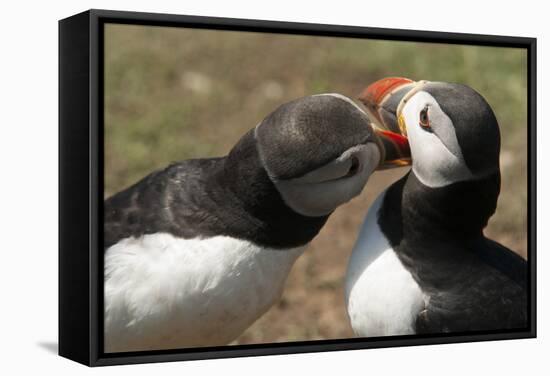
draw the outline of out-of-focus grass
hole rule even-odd
[[[370,82],[386,76],[403,76],[415,79],[439,80],[467,84],[481,93],[492,106],[500,123],[502,139],[501,166],[503,178],[498,208],[487,229],[486,234],[526,256],[527,166],[527,56],[525,50],[484,47],[336,38],[247,33],[122,25],[107,25],[105,35],[105,196],[110,195],[126,187],[150,172],[171,162],[189,158],[225,155],[244,132],[253,127],[280,104],[298,97],[325,92],[338,92],[353,98]],[[342,282],[348,257],[359,226],[375,192],[381,191],[402,172],[376,173],[369,182],[363,195],[337,211],[307,252],[298,262],[289,278],[283,301],[243,335],[240,342],[247,342],[340,337],[350,335],[342,299]]]

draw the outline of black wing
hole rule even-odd
[[[511,250],[495,241],[486,238],[482,238],[475,248],[475,251],[486,264],[496,269],[509,278],[514,281],[524,289],[527,290],[527,278],[528,270],[526,260]]]
[[[207,159],[188,160],[168,167],[150,174],[137,183],[105,200],[104,205],[104,250],[122,239],[160,232],[164,232],[188,238],[197,236],[197,229],[195,225],[204,214],[205,198],[206,193],[204,188],[205,184],[205,171],[212,173],[219,164],[219,158]]]
[[[428,303],[424,310],[419,313],[416,319],[416,333],[425,333],[463,332],[477,330],[492,330],[518,328],[525,328],[527,324],[527,265],[524,259],[505,247],[489,239],[481,239],[474,247],[474,252],[466,254],[461,270],[460,275],[448,275],[451,282],[443,289],[432,292]]]

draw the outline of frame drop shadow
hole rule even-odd
[[[56,355],[58,354],[58,344],[57,342],[49,341],[41,341],[36,344],[37,346],[50,353]]]

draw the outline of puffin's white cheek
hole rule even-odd
[[[325,166],[318,170],[312,172],[308,175],[304,177],[283,181],[276,181],[275,184],[286,204],[292,209],[298,213],[307,216],[315,217],[327,215],[333,211],[339,206],[347,202],[361,193],[370,176],[379,164],[381,155],[378,147],[374,143],[370,143],[361,147],[354,151],[354,155],[360,160],[360,166],[358,172],[351,176],[316,182],[311,180],[312,176],[317,177],[325,175],[327,171],[333,170],[330,165]]]
[[[425,165],[431,165],[435,167],[435,160],[440,152],[441,152],[440,143],[437,137],[433,133],[429,133],[420,129],[420,127],[418,126],[409,131],[409,141],[411,145],[411,154],[413,163]]]
[[[420,129],[418,125],[415,117],[410,114],[415,112],[409,110],[405,116],[405,122],[407,131],[407,135],[411,149],[411,156],[414,163],[423,163],[422,161],[427,158],[428,155],[434,152],[434,140],[429,139],[432,135]]]
[[[472,176],[462,159],[452,154],[439,138],[433,133],[427,132],[423,130],[419,126],[408,126],[409,141],[411,146],[411,153],[413,164],[413,171],[420,181],[425,185],[431,187],[441,187],[461,181],[470,179]]]

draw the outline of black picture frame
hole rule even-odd
[[[535,38],[436,32],[312,24],[205,17],[101,10],[90,10],[59,21],[59,295],[59,355],[89,366],[264,355],[451,343],[526,338],[536,337],[536,43]],[[523,48],[528,52],[528,215],[529,321],[527,329],[490,332],[439,334],[427,336],[396,336],[364,339],[360,338],[201,348],[124,353],[104,353],[102,349],[103,277],[103,252],[99,250],[102,243],[103,157],[103,27],[108,23],[188,27],[192,28],[340,37]]]

